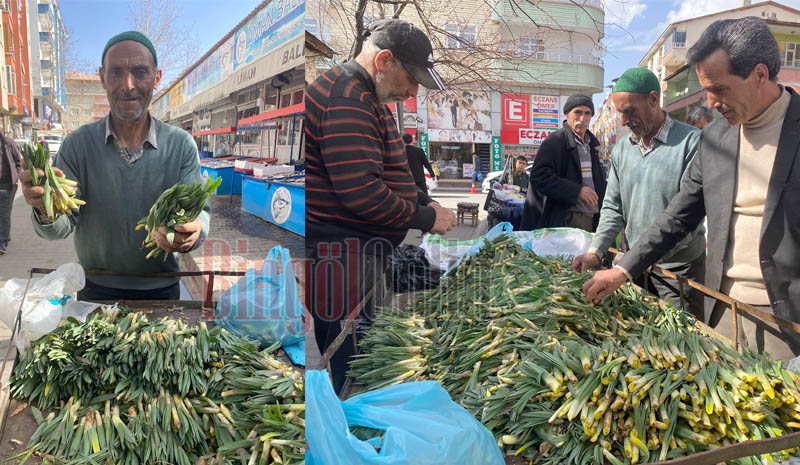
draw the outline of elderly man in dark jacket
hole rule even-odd
[[[598,157],[598,140],[587,128],[594,111],[594,105],[590,97],[580,94],[573,94],[568,99],[565,105],[566,124],[560,129],[547,137],[537,153],[530,175],[530,183],[524,208],[521,230],[530,230],[549,227],[573,227],[592,232],[596,229],[599,218],[599,207],[602,203],[606,187],[606,178]]]
[[[18,175],[21,169],[20,154],[14,141],[0,134],[0,165],[0,254],[5,254],[10,237],[10,230],[11,212],[17,187]]]

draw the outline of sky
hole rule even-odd
[[[124,0],[59,0],[65,26],[76,51],[76,55],[95,66],[99,66],[102,51],[109,38],[132,28],[129,19],[129,2]],[[174,0],[183,13],[179,27],[190,27],[196,32],[195,37],[197,42],[198,58],[206,52],[243,19],[259,4],[261,0]]]
[[[670,24],[674,22],[736,8],[743,6],[741,0],[605,0],[606,13],[605,18],[606,25],[604,43],[607,49],[606,55],[603,59],[605,67],[604,78],[604,86],[611,85],[611,80],[619,76],[628,68],[637,66],[645,54]],[[800,9],[800,0],[777,0],[777,2],[792,8]],[[605,92],[594,96],[596,108],[604,100]],[[753,4],[760,3],[759,0],[752,0]]]

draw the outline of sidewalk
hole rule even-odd
[[[77,261],[72,237],[59,241],[49,241],[38,237],[34,231],[31,218],[31,207],[26,204],[20,188],[18,188],[12,209],[11,226],[11,240],[8,245],[8,249],[5,255],[0,255],[0,288],[9,278],[27,278],[29,269],[33,267],[42,268],[56,268],[65,263]]]
[[[289,249],[293,258],[304,258],[304,238],[240,210],[241,196],[234,196],[231,204],[228,196],[212,196],[210,201],[212,208],[211,228],[206,242],[198,249],[188,254],[182,254],[180,262],[182,271],[212,270],[233,271],[245,271],[249,268],[260,267],[269,249],[279,244]],[[10,278],[27,278],[31,267],[54,269],[65,263],[77,261],[73,236],[57,241],[50,241],[39,238],[34,231],[31,220],[31,210],[18,189],[12,211],[12,222],[11,239],[6,255],[0,255],[0,288]],[[182,300],[204,300],[203,278],[183,278]],[[240,278],[236,276],[215,278],[215,298]],[[0,323],[0,351],[11,331]]]
[[[475,238],[484,234],[488,231],[487,224],[487,212],[482,209],[487,195],[482,193],[469,194],[469,184],[462,193],[452,189],[442,190],[437,189],[431,193],[431,197],[438,202],[444,207],[452,209],[455,214],[458,202],[469,202],[478,203],[479,207],[478,224],[473,226],[468,218],[464,224],[456,226],[453,230],[443,236],[447,240],[466,240]],[[420,246],[422,242],[421,231],[417,230],[410,230],[403,243],[416,246]]]

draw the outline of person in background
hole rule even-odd
[[[165,260],[148,260],[142,244],[147,231],[134,231],[138,221],[147,215],[158,196],[177,183],[202,183],[198,151],[191,134],[154,118],[147,109],[161,78],[155,47],[147,37],[134,30],[113,36],[104,48],[98,73],[110,104],[110,113],[100,120],[83,125],[66,137],[54,161],[54,171],[78,182],[76,197],[86,202],[78,214],[61,214],[52,223],[44,213],[43,187],[32,186],[30,172],[26,169],[19,176],[26,202],[32,206],[32,222],[36,234],[47,240],[65,239],[73,233],[76,252],[80,263],[85,269],[137,274],[180,271],[178,255],[196,249],[206,237],[210,221],[210,206],[206,205],[198,219],[175,227],[173,242],[167,241],[166,228],[162,225],[154,236],[159,247],[170,252]],[[78,293],[79,300],[100,301],[133,300],[180,300],[180,286],[178,277],[147,278],[112,275],[86,275],[86,287]]]
[[[706,125],[710,123],[715,119],[714,115],[714,111],[706,107],[699,106],[694,108],[693,108],[688,112],[687,119],[687,124],[688,124],[702,130]]]
[[[660,106],[660,84],[658,78],[646,68],[631,68],[623,73],[612,90],[612,98],[622,124],[631,130],[631,135],[615,144],[611,156],[611,168],[598,227],[588,252],[575,258],[572,268],[580,273],[596,267],[623,227],[627,243],[634,245],[664,210],[671,199],[677,195],[682,181],[695,157],[701,132],[686,124],[672,120]],[[705,244],[704,229],[701,225],[661,259],[660,267],[682,277],[702,283],[705,269]],[[649,289],[666,302],[671,300],[676,306],[680,303],[680,287],[678,281],[656,272],[651,272]],[[690,287],[685,297],[686,310],[703,320],[703,298],[700,292]]]
[[[483,176],[480,156],[476,153],[473,153],[472,156],[473,167],[472,180],[473,188],[477,188],[483,180]]]
[[[413,137],[409,134],[403,134],[403,140],[405,144],[406,156],[408,160],[408,164],[415,182],[421,191],[428,194],[428,192],[424,170],[427,169],[432,178],[436,180],[436,176],[424,151],[413,145]]]
[[[388,19],[373,22],[367,27],[362,50],[354,60],[331,68],[308,86],[305,93],[306,122],[306,258],[314,268],[308,275],[306,304],[313,317],[315,342],[323,354],[332,346],[346,327],[345,337],[330,359],[330,370],[334,388],[338,393],[344,387],[349,361],[357,352],[356,342],[371,324],[375,308],[384,304],[383,279],[389,257],[411,229],[443,235],[456,226],[456,218],[453,212],[434,201],[417,187],[408,165],[404,145],[391,111],[386,104],[416,97],[419,85],[440,91],[445,86],[435,71],[430,41],[421,30],[402,20]]]
[[[509,184],[515,185],[524,190],[528,188],[530,178],[527,172],[527,158],[521,155],[516,157],[509,172],[504,173],[500,180],[500,184],[504,185]]]
[[[720,20],[711,24],[687,53],[688,65],[696,67],[699,82],[707,92],[709,106],[724,115],[704,128],[698,153],[678,193],[657,220],[613,269],[597,272],[583,287],[589,301],[597,302],[616,290],[632,276],[639,275],[700,225],[707,214],[708,238],[705,286],[765,312],[800,324],[800,154],[800,95],[776,81],[781,65],[781,52],[768,24],[762,18],[746,17],[739,19]],[[738,312],[739,340],[758,352],[766,352],[776,359],[788,360],[800,354],[800,334]],[[706,322],[724,335],[733,335],[729,306],[722,301],[706,298],[705,303]]]
[[[556,227],[572,227],[594,232],[599,219],[599,207],[602,203],[606,187],[606,177],[598,156],[599,142],[587,127],[594,113],[594,105],[591,98],[582,94],[573,94],[567,100],[563,110],[566,118],[562,128],[550,134],[543,142],[537,153],[530,175],[530,183],[523,212],[522,230]]]
[[[11,222],[11,213],[17,188],[17,184],[21,170],[21,156],[15,142],[11,139],[5,136],[0,135],[0,167],[0,254],[5,254],[10,240]]]

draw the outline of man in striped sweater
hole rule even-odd
[[[316,341],[323,355],[344,328],[348,328],[347,337],[329,361],[335,389],[339,391],[344,384],[348,361],[356,351],[357,339],[370,323],[374,306],[383,303],[383,273],[393,248],[400,244],[410,228],[444,234],[455,226],[455,217],[452,211],[441,206],[418,188],[408,165],[403,142],[392,114],[386,104],[415,97],[420,84],[431,89],[444,89],[442,80],[433,69],[432,47],[424,33],[410,24],[399,20],[383,20],[372,24],[366,31],[362,50],[355,60],[333,68],[315,80],[306,90],[306,254],[312,266],[307,279],[306,305],[314,318]]]

